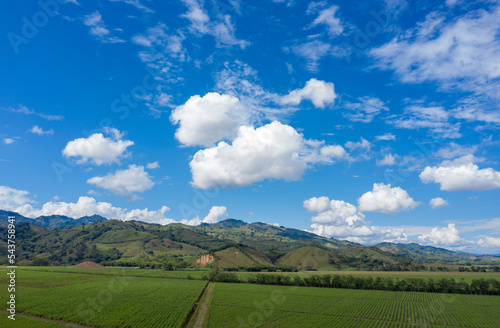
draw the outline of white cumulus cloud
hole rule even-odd
[[[479,245],[491,248],[500,248],[500,237],[496,238],[492,237],[485,237],[480,239],[479,239],[478,243]]]
[[[224,206],[213,206],[210,210],[208,215],[204,218],[202,222],[204,223],[208,223],[210,224],[219,222],[221,218],[226,217],[227,217],[227,208]]]
[[[236,136],[239,126],[246,122],[244,107],[240,103],[238,98],[228,95],[216,93],[209,93],[202,97],[198,95],[193,96],[184,104],[176,108],[172,113],[170,117],[171,121],[179,126],[175,134],[176,139],[180,141],[183,145],[190,146],[200,145],[203,146],[210,146],[220,140]]]
[[[396,160],[398,156],[399,155],[387,154],[386,154],[382,160],[377,160],[377,165],[382,166],[391,166],[396,164]]]
[[[308,231],[315,233],[322,236],[340,238],[356,242],[372,243],[385,241],[390,242],[402,242],[407,240],[407,235],[402,228],[389,227],[371,226],[365,221],[365,217],[356,206],[341,200],[330,200],[327,196],[321,197],[314,197],[304,201],[303,206],[309,211],[317,213],[318,214],[310,219],[312,223]]]
[[[150,223],[156,223],[164,225],[174,223],[181,223],[189,225],[198,225],[203,222],[210,223],[215,223],[221,218],[227,216],[227,209],[223,206],[213,206],[206,218],[203,221],[196,217],[190,220],[183,220],[177,221],[165,215],[171,209],[167,206],[162,206],[157,210],[149,210],[148,208],[138,209],[131,209],[116,207],[107,202],[98,202],[95,198],[86,196],[79,197],[76,203],[70,202],[51,201],[43,204],[41,208],[36,208],[31,204],[36,203],[29,196],[30,192],[15,189],[5,186],[0,186],[0,209],[13,211],[27,217],[34,218],[41,216],[57,215],[61,215],[76,219],[85,216],[99,215],[109,219],[114,219],[124,221],[128,221],[132,220]]]
[[[442,198],[439,197],[431,199],[429,205],[430,205],[432,209],[436,209],[447,206],[450,204],[445,200]]]
[[[68,143],[62,152],[63,156],[68,158],[75,157],[81,157],[76,163],[81,164],[91,162],[97,165],[116,163],[120,163],[120,158],[127,157],[128,155],[126,151],[128,147],[134,144],[134,142],[127,140],[122,140],[123,134],[115,129],[109,129],[107,130],[113,137],[106,137],[101,133],[93,134],[87,138],[79,138],[69,142]]]
[[[328,105],[333,105],[334,102],[337,96],[334,88],[334,84],[330,82],[326,82],[313,78],[307,81],[304,88],[291,91],[289,94],[282,97],[281,102],[283,104],[288,104],[297,105],[303,100],[309,100],[313,103],[315,107],[324,108]]]
[[[111,173],[105,176],[98,176],[88,179],[87,182],[122,196],[128,196],[134,198],[136,193],[141,193],[152,188],[155,183],[151,180],[151,176],[145,171],[143,166],[129,165],[128,169],[119,170],[112,174]]]
[[[299,180],[310,164],[319,163],[331,163],[338,155],[342,155],[342,151],[337,148],[325,147],[323,142],[305,139],[292,127],[275,121],[271,123],[258,128],[243,126],[239,127],[238,136],[229,144],[221,141],[217,146],[198,151],[194,156],[190,164],[193,180],[192,184],[196,187],[206,189],[217,187],[225,187],[225,188],[246,186],[258,181],[268,179]]]
[[[381,212],[387,214],[394,214],[398,212],[410,210],[420,205],[420,203],[413,200],[406,191],[399,187],[393,187],[392,189],[390,184],[378,183],[373,184],[373,190],[365,193],[358,200],[359,208],[361,211],[376,212]]]
[[[481,169],[473,162],[475,158],[473,155],[466,155],[451,161],[447,160],[442,162],[439,166],[427,166],[419,176],[423,183],[440,183],[440,190],[451,191],[459,191],[468,190],[481,191],[500,188],[500,172],[490,168]]]
[[[433,228],[429,233],[418,236],[419,241],[425,244],[440,245],[451,246],[456,245],[460,245],[464,244],[464,239],[459,235],[459,231],[456,229],[455,224],[450,224],[446,227],[439,228],[437,227]]]

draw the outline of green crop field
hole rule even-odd
[[[206,285],[205,281],[196,280],[162,279],[139,277],[111,276],[69,273],[17,270],[16,298],[17,302],[15,309],[19,312],[51,319],[63,320],[98,327],[181,327],[185,321]],[[5,305],[7,301],[6,275],[0,275],[0,300]],[[26,321],[26,327],[44,327],[33,320],[21,318],[19,322]],[[42,323],[48,327],[57,327],[49,323]]]
[[[459,295],[404,292],[376,291],[299,287],[271,286],[217,283],[209,314],[209,327],[302,327],[443,327],[472,327],[476,328],[487,327],[500,327],[500,296]]]
[[[208,275],[211,269],[184,270],[180,271],[167,271],[160,269],[138,269],[127,267],[112,267],[104,269],[91,269],[67,267],[45,267],[27,266],[25,267],[19,267],[19,269],[27,271],[38,271],[70,273],[92,274],[97,275],[110,275],[131,276],[140,277],[163,278],[186,279],[190,277],[194,279],[200,279],[204,276]]]
[[[207,282],[199,280],[187,280],[186,275],[208,274],[208,271],[191,271],[137,270],[132,268],[82,269],[55,267],[18,268],[16,294],[18,315],[15,322],[7,319],[7,314],[0,309],[0,327],[63,327],[66,321],[94,327],[181,327],[186,324],[189,314],[194,312],[204,327],[343,327],[456,327],[493,328],[500,327],[500,296],[488,296],[345,289],[243,284],[211,283],[210,293],[197,304],[199,298]],[[6,275],[0,275],[0,302],[7,304]],[[485,276],[480,274],[472,274],[476,279]],[[428,275],[434,277],[443,277],[443,274]],[[24,314],[38,317],[24,317]],[[176,279],[175,274],[184,279]],[[409,275],[399,273],[405,278]],[[133,276],[142,274],[151,276]]]
[[[475,279],[493,279],[500,280],[500,273],[496,273],[490,272],[486,273],[454,272],[430,272],[426,271],[412,272],[356,271],[302,271],[298,272],[235,272],[239,279],[246,282],[249,276],[254,276],[258,274],[280,274],[293,276],[298,275],[302,277],[309,277],[313,275],[322,275],[327,274],[332,275],[336,274],[341,275],[350,275],[362,277],[391,277],[395,279],[402,278],[442,279],[443,278],[454,279],[458,282],[462,280],[470,284]],[[88,269],[68,267],[42,267],[30,266],[28,267],[20,267],[22,270],[79,273],[106,275],[118,275],[144,277],[186,279],[189,277],[193,279],[201,279],[209,274],[211,268],[173,271],[167,271],[160,269],[141,269],[118,267],[112,267],[105,269]]]

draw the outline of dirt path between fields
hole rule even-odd
[[[202,295],[197,305],[195,310],[186,327],[189,328],[199,328],[203,327],[204,322],[205,322],[208,311],[210,307],[215,289],[216,283],[209,282]]]
[[[47,322],[56,323],[62,325],[69,326],[67,327],[86,328],[94,328],[96,327],[84,325],[72,322],[61,320],[51,319],[43,317],[17,312],[16,311],[16,316],[23,317],[25,318],[39,320]],[[2,309],[0,311],[3,313],[11,314],[7,311]]]

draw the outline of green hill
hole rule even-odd
[[[314,246],[306,246],[295,250],[287,254],[280,259],[279,262],[282,265],[289,266],[293,266],[305,270],[309,270],[313,269],[318,270],[325,270],[332,269],[334,264],[339,262],[338,257],[332,252],[326,249]]]
[[[65,265],[88,261],[112,265],[164,267],[172,268],[189,266],[203,255],[212,255],[219,266],[224,268],[259,265],[259,264],[293,266],[302,269],[330,269],[344,267],[356,267],[362,269],[385,269],[387,265],[407,267],[424,263],[469,264],[499,264],[500,258],[493,256],[480,256],[453,252],[438,248],[413,244],[394,244],[384,243],[369,247],[351,242],[322,237],[305,231],[259,223],[246,223],[240,220],[230,219],[214,224],[203,224],[199,226],[188,226],[181,224],[160,225],[136,221],[107,220],[97,216],[74,219],[58,216],[44,217],[29,219],[12,212],[0,211],[0,222],[6,222],[5,218],[9,215],[15,215],[17,219],[16,230],[17,253],[20,264],[49,263],[56,265]],[[0,239],[0,255],[7,255],[7,243]],[[6,224],[0,224],[0,234],[7,234]],[[0,264],[5,264],[7,256],[0,256]]]
[[[215,259],[217,263],[220,268],[236,268],[240,266],[252,266],[260,264],[266,264],[270,265],[272,263],[261,254],[255,250],[245,247],[230,247],[223,250],[215,252]]]

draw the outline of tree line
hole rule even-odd
[[[265,274],[250,275],[246,281],[242,281],[235,273],[229,272],[216,272],[212,271],[208,278],[209,280],[217,282],[262,284],[267,285],[295,286],[333,288],[376,290],[425,292],[438,293],[471,294],[482,295],[500,295],[500,281],[495,279],[475,279],[468,283],[463,280],[459,281],[449,278],[434,279],[410,278],[374,277],[355,277],[351,275],[312,275],[308,277],[302,277],[297,275]]]

